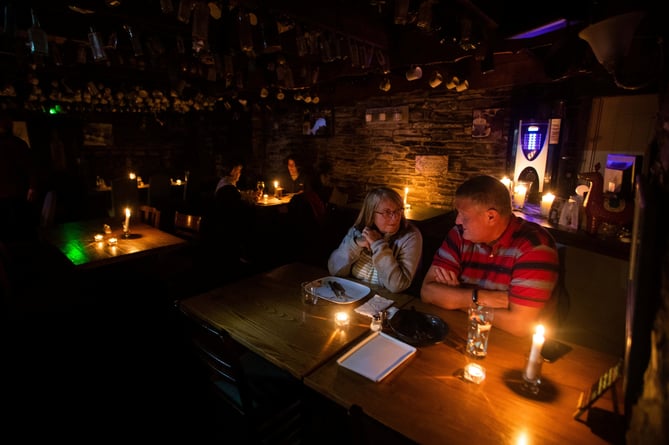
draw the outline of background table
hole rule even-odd
[[[56,248],[78,269],[96,268],[104,265],[126,261],[130,259],[163,253],[187,245],[185,240],[146,224],[131,221],[130,228],[131,238],[124,238],[119,220],[107,218],[69,222],[45,230],[42,234],[43,239],[48,243]],[[103,224],[109,224],[112,229],[112,233],[105,236],[104,240],[98,243],[94,239],[95,234],[104,234]],[[117,237],[117,243],[114,247],[107,244],[110,237]]]

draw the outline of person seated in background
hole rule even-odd
[[[558,279],[559,269],[559,259],[555,241],[547,231],[537,224],[526,221],[513,215],[509,191],[503,183],[494,177],[484,175],[471,178],[459,186],[455,193],[454,204],[457,214],[454,227],[450,230],[434,256],[433,261],[424,278],[421,290],[421,300],[448,309],[466,310],[473,304],[495,308],[494,326],[518,336],[529,335],[541,317],[550,315],[547,309],[555,306],[549,303]]]
[[[230,276],[244,272],[249,269],[252,248],[251,242],[254,238],[254,204],[242,194],[237,187],[243,168],[242,158],[230,157],[223,161],[221,166],[222,176],[215,188],[213,200],[209,208],[204,214],[201,228],[204,248],[208,254],[208,261],[221,266],[228,271]]]
[[[374,285],[379,285],[392,292],[402,292],[410,287],[418,269],[422,254],[423,239],[420,230],[405,219],[403,198],[396,191],[386,187],[379,187],[368,192],[354,224],[345,235],[340,244],[329,256],[328,267],[330,274],[342,277],[351,276]]]
[[[280,179],[279,185],[283,188],[283,194],[293,194],[300,193],[311,187],[311,180],[307,170],[298,156],[291,154],[286,159],[287,172]]]

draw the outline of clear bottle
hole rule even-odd
[[[382,329],[383,320],[382,319],[381,314],[378,313],[373,315],[370,327],[373,332],[379,331]]]
[[[28,37],[30,45],[30,50],[31,54],[43,56],[48,55],[48,40],[46,32],[41,29],[36,13],[31,7],[32,25],[28,30]]]
[[[95,31],[94,27],[90,27],[90,31],[88,35],[89,42],[91,46],[91,49],[94,61],[98,62],[107,60],[107,56],[102,44],[102,37],[100,32]]]

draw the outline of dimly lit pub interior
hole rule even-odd
[[[588,1],[545,4],[483,0],[211,0],[8,0],[0,2],[0,267],[3,435],[16,442],[132,440],[254,444],[669,444],[669,265],[667,226],[669,199],[669,111],[666,13],[656,1]]]

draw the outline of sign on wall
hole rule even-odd
[[[448,163],[449,155],[417,155],[415,161],[415,169],[416,173],[429,177],[441,177],[448,173]]]

